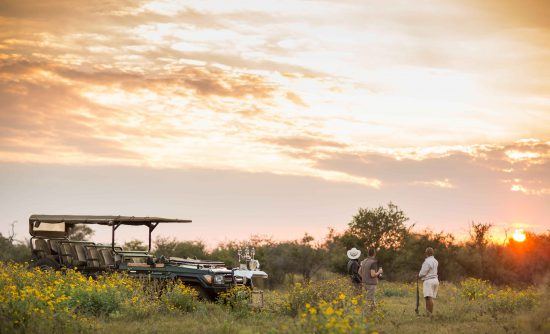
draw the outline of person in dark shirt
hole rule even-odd
[[[359,274],[359,270],[360,264],[358,260],[361,254],[360,250],[356,249],[357,248],[353,248],[347,251],[347,255],[349,259],[347,266],[348,275],[349,275],[353,286],[358,294],[362,293],[361,292],[361,277]]]
[[[378,279],[383,272],[382,268],[378,266],[378,262],[376,258],[376,252],[374,248],[370,248],[368,251],[368,257],[363,260],[360,265],[359,272],[362,279],[362,283],[367,293],[367,299],[370,303],[371,307],[375,307],[375,295],[376,287],[378,283]]]

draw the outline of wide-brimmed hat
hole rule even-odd
[[[349,259],[358,259],[360,257],[361,253],[361,251],[357,249],[355,247],[347,251],[347,255]]]

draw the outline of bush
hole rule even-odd
[[[497,292],[489,294],[488,299],[489,311],[494,315],[501,313],[515,313],[519,311],[531,310],[536,303],[536,298],[537,296],[535,291],[531,289],[520,291],[515,291],[510,288],[505,288],[507,289],[497,291]]]
[[[35,332],[77,330],[87,326],[84,317],[78,318],[74,312],[74,304],[69,294],[71,287],[68,278],[86,279],[73,272],[64,275],[60,272],[55,272],[36,270],[26,270],[24,264],[8,264],[0,262],[0,321],[3,330],[8,331]]]
[[[304,308],[306,304],[317,304],[319,300],[319,296],[317,291],[311,286],[314,284],[305,285],[300,283],[296,283],[288,292],[288,296],[286,308],[290,315],[295,316]]]
[[[44,332],[53,330],[65,331],[68,327],[71,331],[91,327],[87,320],[87,316],[106,316],[121,313],[123,304],[128,302],[134,296],[140,296],[142,289],[141,283],[124,275],[118,274],[103,275],[96,279],[88,278],[74,270],[56,271],[43,271],[39,269],[27,270],[25,264],[0,263],[0,320],[4,327],[15,330]]]
[[[177,310],[185,312],[191,312],[195,310],[197,306],[198,302],[198,292],[193,288],[182,283],[179,282],[171,284],[167,286],[160,299],[165,304],[168,309],[172,311]]]
[[[495,317],[501,314],[509,314],[532,309],[537,300],[537,292],[531,288],[518,291],[508,288],[498,290],[492,286],[489,282],[474,278],[470,278],[463,281],[460,285],[459,290],[461,296],[471,301],[479,301],[482,303],[478,303],[479,311],[483,313],[487,311]]]
[[[239,315],[245,315],[252,311],[251,298],[251,288],[244,286],[235,286],[227,291],[220,294],[218,301],[222,304],[226,305],[230,307],[232,311]]]
[[[470,300],[484,299],[488,297],[493,288],[489,282],[482,280],[474,278],[470,278],[461,282],[460,287],[460,292],[461,296]]]
[[[300,323],[304,332],[315,333],[373,333],[372,322],[367,315],[366,310],[366,300],[360,296],[349,297],[341,291],[336,298],[329,301],[321,300],[317,305],[313,305],[306,303],[304,308],[299,315]]]
[[[338,278],[340,279],[327,280],[305,284],[297,283],[292,286],[288,293],[286,309],[289,314],[293,316],[297,315],[305,306],[308,303],[312,305],[316,305],[322,300],[334,300],[339,294],[341,292],[352,295],[351,284],[347,278]]]
[[[73,271],[69,271],[70,275],[66,275],[69,283],[69,288],[67,292],[70,297],[70,305],[74,307],[76,311],[85,314],[97,316],[108,315],[120,311],[121,306],[124,301],[130,299],[136,292],[141,290],[142,286],[138,281],[131,279],[126,275],[118,274],[103,275],[94,280],[90,277],[86,278],[80,273]]]
[[[124,300],[120,306],[120,313],[114,313],[112,317],[119,317],[117,316],[138,320],[142,319],[147,318],[157,313],[160,309],[160,305],[157,298],[153,298],[152,300],[151,296],[145,296],[139,292],[132,297],[128,299]]]

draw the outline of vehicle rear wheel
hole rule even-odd
[[[56,262],[52,260],[47,258],[42,258],[44,259],[39,259],[38,261],[32,262],[29,266],[30,269],[37,268],[39,268],[44,271],[53,270],[58,270],[60,269],[60,265]]]

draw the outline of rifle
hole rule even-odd
[[[418,278],[417,276],[416,285],[416,305],[415,312],[418,316],[419,312],[419,285]]]

